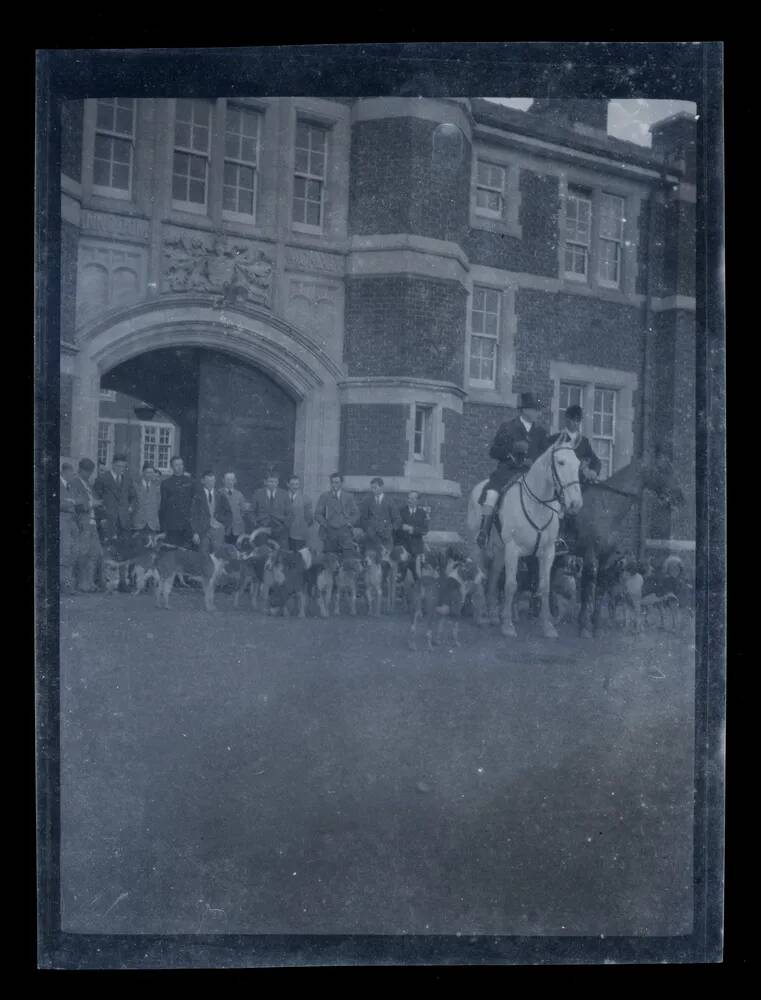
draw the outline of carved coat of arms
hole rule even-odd
[[[219,296],[223,305],[249,301],[262,304],[269,304],[273,267],[272,261],[261,251],[241,241],[217,236],[211,244],[201,234],[170,236],[164,243],[164,274],[166,286],[170,291],[214,293]]]

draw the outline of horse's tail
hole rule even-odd
[[[479,531],[481,523],[482,509],[478,501],[486,481],[484,480],[475,486],[469,495],[467,509],[466,526],[470,542],[474,542]]]

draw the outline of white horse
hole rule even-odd
[[[539,596],[541,603],[539,615],[543,633],[546,637],[557,638],[557,633],[550,618],[549,607],[550,576],[555,556],[555,544],[559,530],[559,521],[563,510],[574,513],[583,507],[579,479],[579,461],[574,451],[579,436],[564,432],[507,491],[500,502],[498,512],[501,540],[496,553],[492,550],[493,556],[489,581],[490,610],[494,611],[497,578],[504,558],[505,590],[502,634],[508,637],[516,637],[513,619],[513,601],[517,587],[518,559],[523,556],[537,556],[539,568]],[[471,492],[468,503],[467,526],[471,539],[475,540],[481,521],[482,509],[478,501],[485,484],[483,480]]]

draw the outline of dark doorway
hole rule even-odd
[[[285,479],[293,469],[296,404],[289,394],[260,369],[222,352],[200,348],[178,348],[151,351],[118,365],[102,377],[100,386],[135,396],[165,412],[181,427],[181,453],[189,472],[199,476],[207,467],[221,477],[227,470],[236,472],[241,490],[247,495],[260,485],[269,467],[274,466],[281,479]]]

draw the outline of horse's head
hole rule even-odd
[[[684,494],[677,481],[671,460],[665,451],[656,450],[654,457],[649,461],[643,462],[643,486],[652,491],[660,502],[671,509],[678,507],[684,503]]]
[[[552,476],[555,498],[561,502],[568,513],[575,514],[582,506],[582,500],[579,477],[579,470],[580,464],[574,450],[579,441],[579,433],[570,433],[564,430],[550,450],[550,467]]]

